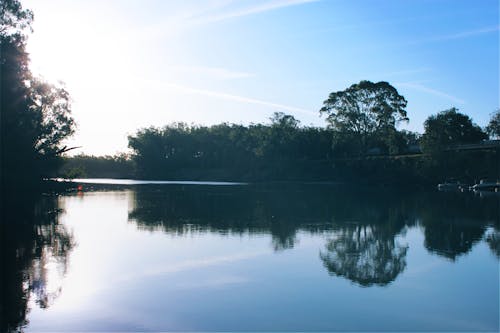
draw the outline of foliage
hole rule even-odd
[[[13,0],[1,2],[0,24],[0,71],[1,141],[2,185],[8,185],[13,181],[19,182],[23,180],[29,183],[41,178],[57,167],[60,161],[57,157],[69,148],[61,147],[63,140],[74,132],[75,124],[70,115],[71,111],[71,106],[69,94],[62,85],[52,85],[34,76],[29,69],[29,59],[26,49],[26,39],[25,30],[30,28],[33,16],[32,12],[22,9],[19,1]]]
[[[58,172],[58,176],[69,179],[86,177],[95,178],[134,178],[135,174],[135,169],[134,164],[129,155],[123,154],[112,156],[95,156],[81,154],[71,157],[64,157],[64,164]]]
[[[225,123],[208,127],[176,123],[160,128],[146,128],[129,137],[129,147],[133,150],[132,157],[137,169],[136,177],[154,179],[185,179],[258,181],[269,180],[332,180],[361,183],[406,184],[433,184],[449,177],[455,177],[471,183],[480,178],[487,177],[496,178],[500,169],[498,163],[498,149],[492,148],[484,150],[458,151],[444,151],[439,155],[420,155],[419,143],[422,139],[419,134],[407,131],[396,131],[392,140],[393,149],[399,155],[387,155],[380,153],[357,157],[345,157],[339,146],[332,147],[332,137],[334,133],[330,128],[302,127],[293,116],[278,113],[271,116],[271,124],[253,124],[246,126]]]
[[[361,81],[360,83],[352,85],[345,90],[331,93],[319,112],[327,115],[326,119],[334,133],[334,148],[350,155],[355,154],[365,155],[370,147],[383,147],[385,151],[391,150],[398,152],[395,148],[396,128],[397,124],[403,121],[408,121],[406,110],[407,101],[397,91],[393,86],[386,82],[375,83],[368,81]]]
[[[428,117],[424,124],[425,131],[421,139],[421,146],[424,152],[434,154],[439,153],[447,149],[452,148],[457,145],[464,144],[477,143],[487,138],[487,136],[480,127],[473,123],[468,116],[458,112],[456,108],[443,111],[435,115]]]
[[[271,125],[253,124],[246,126],[225,123],[208,127],[202,126],[192,126],[182,123],[174,123],[161,128],[147,128],[139,130],[135,135],[129,136],[129,146],[133,151],[133,158],[136,164],[139,177],[154,178],[168,178],[199,177],[209,174],[218,179],[246,179],[253,178],[268,179],[277,177],[287,179],[296,178],[305,171],[301,169],[307,162],[316,161],[318,165],[329,160],[331,148],[331,131],[323,128],[301,127],[294,117],[276,112],[271,119]],[[322,177],[326,172],[321,172],[309,177]]]
[[[486,128],[486,132],[493,138],[496,138],[500,139],[500,109],[497,110],[497,111],[493,113],[489,122],[489,123]]]
[[[20,36],[24,34],[25,30],[31,30],[31,24],[33,20],[33,15],[32,11],[28,10],[22,8],[21,3],[17,0],[3,0],[0,3],[0,36],[9,36],[16,35]]]

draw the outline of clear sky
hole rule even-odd
[[[73,112],[78,125],[77,133],[68,144],[83,146],[78,152],[100,155],[127,151],[127,136],[142,127],[180,121],[199,124],[267,122],[272,112],[279,111],[294,115],[305,125],[325,126],[318,111],[330,92],[342,90],[361,80],[388,81],[408,100],[409,129],[421,132],[426,116],[454,106],[471,117],[478,125],[486,125],[490,115],[499,105],[499,0],[317,0],[183,0],[175,1],[153,0],[22,0],[23,6],[35,12],[34,31],[28,42],[33,71],[42,75],[49,81],[63,80],[73,98]]]

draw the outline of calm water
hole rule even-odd
[[[84,192],[30,199],[21,197],[4,207],[2,246],[3,308],[2,328],[19,327],[29,331],[323,331],[499,331],[499,317],[500,195],[478,196],[471,193],[430,193],[381,190],[350,190],[333,185],[303,184],[247,185],[226,186],[182,184],[138,184],[133,186],[86,187]]]

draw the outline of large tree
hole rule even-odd
[[[9,187],[13,183],[19,184],[21,180],[31,183],[51,173],[58,163],[60,154],[68,149],[62,146],[63,140],[74,132],[74,122],[70,115],[71,111],[70,97],[64,87],[50,84],[34,76],[29,69],[29,57],[26,49],[27,31],[31,30],[31,24],[33,17],[32,11],[24,10],[18,0],[3,0],[0,5],[0,79],[1,167],[2,185]]]
[[[383,145],[387,148],[395,136],[397,123],[408,120],[406,109],[407,102],[392,85],[386,82],[379,82],[361,81],[360,83],[352,85],[345,90],[331,93],[320,110],[320,114],[326,114],[326,119],[334,133],[334,145],[344,145],[345,149],[358,153],[364,154],[371,145]]]
[[[435,153],[452,148],[457,145],[475,143],[487,138],[487,136],[479,126],[473,123],[470,117],[459,112],[457,108],[452,108],[433,115],[429,116],[424,123],[424,133],[421,139],[421,146],[423,151],[427,153]]]

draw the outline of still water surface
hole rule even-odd
[[[5,221],[3,258],[7,269],[3,273],[8,291],[3,302],[7,310],[2,327],[23,328],[28,332],[47,331],[349,331],[499,331],[500,196],[482,197],[467,193],[449,193],[376,190],[350,190],[333,185],[291,184],[225,186],[182,184],[140,184],[135,186],[87,187],[83,192],[39,198],[30,205],[10,206],[9,221]]]

